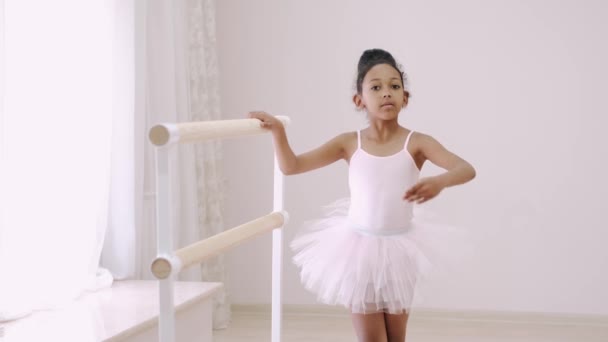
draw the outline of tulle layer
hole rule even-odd
[[[386,235],[366,231],[351,222],[347,216],[348,200],[343,200],[331,206],[330,210],[324,218],[307,224],[290,244],[295,253],[294,263],[301,268],[301,280],[306,288],[316,294],[320,302],[332,305],[342,305],[348,308],[354,313],[365,313],[380,312],[397,313],[408,312],[411,306],[416,286],[420,279],[445,260],[450,237],[455,231],[453,227],[432,223],[417,216],[408,228],[400,232],[392,231]]]

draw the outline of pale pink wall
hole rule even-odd
[[[604,100],[608,90],[608,46],[606,42],[608,3],[597,1],[560,1],[538,0],[523,2],[491,1],[341,1],[223,0],[217,2],[217,21],[220,64],[222,105],[225,118],[241,118],[247,111],[259,109],[292,117],[293,126],[288,131],[294,149],[301,153],[344,131],[363,126],[365,122],[350,103],[357,59],[364,48],[387,48],[403,64],[411,80],[412,104],[402,115],[402,124],[432,135],[477,166],[478,178],[467,186],[448,190],[428,206],[439,211],[444,219],[470,228],[474,241],[479,242],[475,257],[449,276],[449,284],[435,278],[430,295],[419,306],[446,309],[473,309],[608,314],[608,250],[604,246],[608,238],[606,219],[608,187],[607,145],[608,105]],[[271,211],[272,154],[269,136],[226,142],[225,166],[229,183],[226,224],[235,225]],[[292,219],[285,232],[288,241],[302,222],[320,214],[320,206],[347,194],[346,165],[342,162],[319,171],[287,178],[286,200]],[[270,301],[270,236],[260,238],[228,254],[228,268],[232,298],[235,303],[264,303]],[[315,299],[300,286],[296,268],[288,261],[285,267],[285,302],[291,304],[313,304]],[[438,169],[428,168],[425,173],[435,173]],[[255,163],[245,161],[254,156]]]

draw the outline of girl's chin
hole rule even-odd
[[[372,117],[382,120],[393,120],[398,118],[399,112],[391,111],[390,112],[384,111],[380,111],[380,112],[372,114],[369,115]]]

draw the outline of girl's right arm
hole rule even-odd
[[[289,144],[283,124],[273,116],[263,112],[252,112],[248,115],[261,121],[261,127],[271,130],[276,154],[281,171],[286,175],[291,175],[306,172],[326,166],[340,159],[345,159],[345,154],[344,144],[346,137],[345,133],[336,137],[316,149],[300,155],[295,155]]]

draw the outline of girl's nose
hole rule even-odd
[[[384,98],[391,97],[390,93],[385,93],[383,96]]]

